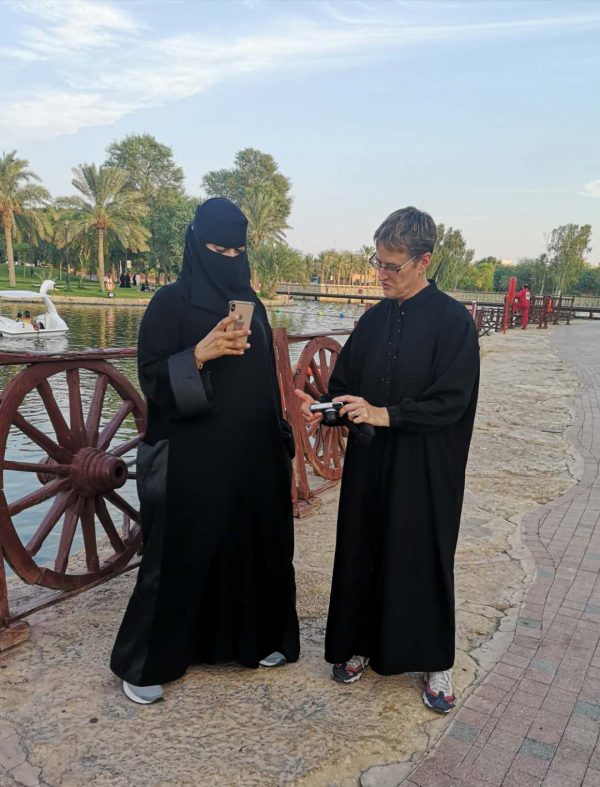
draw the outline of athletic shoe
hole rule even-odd
[[[452,669],[448,670],[425,673],[426,685],[422,696],[424,704],[429,708],[438,713],[445,714],[450,712],[455,707],[455,699],[452,681]]]
[[[281,652],[275,651],[265,658],[260,661],[259,664],[266,667],[276,667],[283,666],[286,662],[286,658]]]
[[[123,681],[122,687],[125,694],[132,701],[139,704],[151,704],[163,699],[163,690],[160,685],[144,686],[142,687],[133,685],[125,681]]]
[[[331,673],[333,679],[340,683],[349,684],[357,681],[361,678],[363,673],[369,662],[368,657],[358,656],[353,656],[351,659],[343,663],[333,665]]]

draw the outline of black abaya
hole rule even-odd
[[[389,408],[390,428],[376,428],[375,438],[368,444],[360,443],[350,432],[341,490],[333,581],[326,637],[326,660],[338,664],[358,655],[370,657],[372,668],[381,674],[446,670],[454,663],[455,630],[453,565],[463,499],[465,472],[477,400],[479,369],[479,349],[473,322],[465,307],[430,284],[404,303],[387,298],[365,313],[340,354],[330,380],[329,392],[332,397],[347,394],[362,396],[372,405]]]
[[[290,491],[293,444],[288,426],[282,420],[269,323],[264,308],[250,286],[246,253],[232,259],[205,249],[205,241],[234,248],[245,243],[245,219],[239,210],[226,200],[210,200],[198,209],[193,227],[188,230],[182,277],[153,296],[141,323],[138,350],[140,384],[148,400],[148,427],[138,458],[138,486],[140,494],[144,552],[137,582],[113,649],[111,668],[120,677],[138,687],[178,679],[192,662],[213,663],[235,661],[252,668],[273,651],[281,651],[289,662],[299,658],[299,638],[293,564],[293,523]],[[227,314],[227,301],[234,298],[255,301],[250,349],[242,356],[225,356],[209,361],[199,373],[194,360],[194,346]]]

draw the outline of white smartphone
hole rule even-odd
[[[229,315],[234,315],[237,317],[236,321],[230,324],[226,330],[229,331],[245,329],[249,331],[253,314],[255,303],[251,302],[236,300],[229,301]]]

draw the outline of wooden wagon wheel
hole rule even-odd
[[[97,581],[128,563],[139,548],[141,537],[138,509],[117,492],[132,475],[122,457],[137,445],[145,426],[145,403],[129,380],[108,362],[79,360],[37,363],[30,365],[11,380],[3,391],[0,404],[0,533],[5,557],[16,573],[26,582],[60,590],[73,590]],[[14,461],[7,457],[11,427],[28,439],[27,449],[43,454],[38,462]],[[14,519],[21,513],[43,504],[45,509],[35,531],[26,544],[22,543]],[[60,536],[53,568],[38,565],[34,558],[51,533],[56,537]],[[85,553],[85,566],[69,572],[69,558],[79,524]],[[82,379],[80,373],[84,370],[93,390],[86,408],[82,395]],[[130,415],[133,419],[128,440],[120,439],[116,434]],[[99,556],[96,528],[98,524],[109,539]],[[115,524],[111,508],[123,515],[121,533]],[[4,471],[17,471],[17,480],[5,484]],[[35,489],[23,495],[19,486],[39,482]],[[34,421],[46,424],[41,430],[27,416],[36,407]]]
[[[342,346],[330,337],[317,337],[308,342],[301,354],[294,375],[295,387],[305,391],[317,400],[327,393],[329,378]],[[337,427],[332,428],[320,425],[307,425],[302,435],[304,452],[311,465],[317,473],[327,480],[337,480],[341,478],[346,439],[348,431],[345,427],[341,428]]]

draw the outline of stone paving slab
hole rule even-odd
[[[600,329],[593,323],[580,323],[551,333],[558,355],[572,366],[581,384],[576,400],[576,414],[568,436],[584,460],[583,474],[576,486],[525,517],[523,524],[524,540],[535,559],[536,577],[520,611],[514,636],[506,652],[461,705],[442,740],[425,760],[404,779],[395,783],[408,787],[539,787],[600,787],[600,462]],[[534,423],[538,415],[531,412]]]

